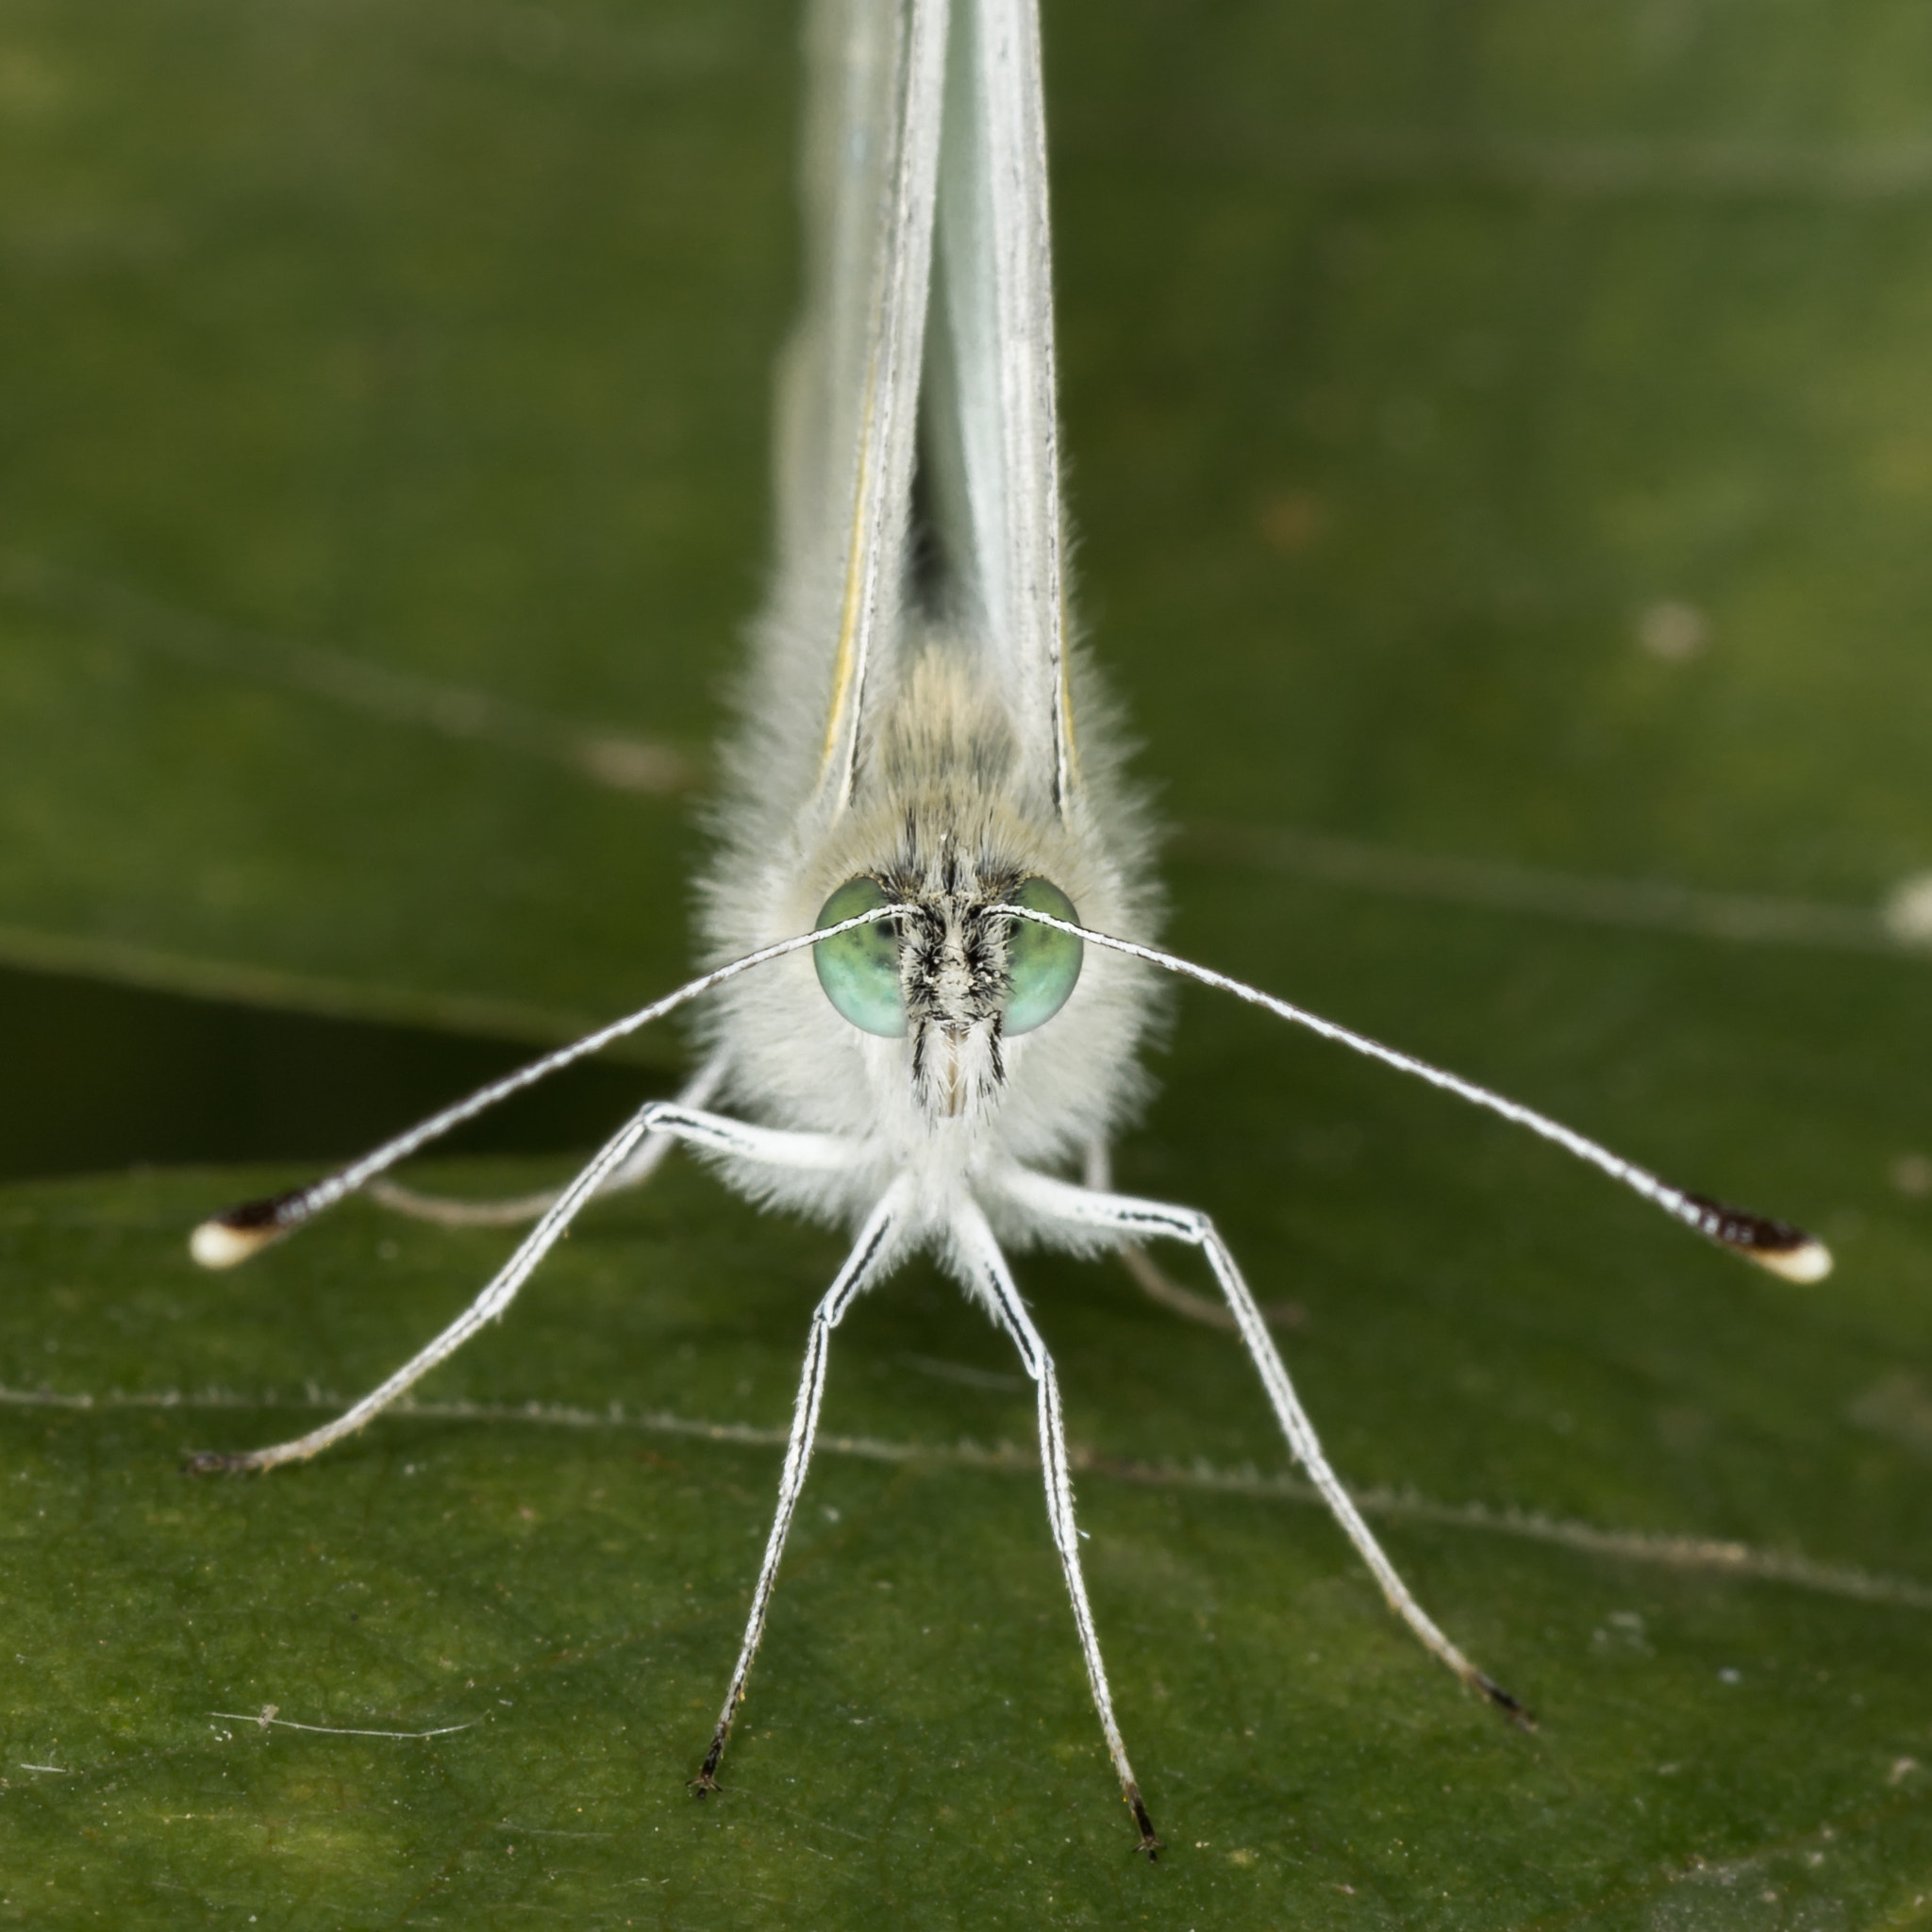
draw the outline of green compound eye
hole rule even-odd
[[[1073,991],[1082,970],[1083,943],[1077,937],[1026,921],[1011,920],[1007,940],[1010,985],[1003,1029],[1007,1035],[1022,1034],[1039,1027],[1059,1011]],[[1025,880],[1008,895],[1008,903],[1075,924],[1079,915],[1067,896],[1048,880],[1038,876]]]
[[[818,978],[830,1003],[847,1021],[864,1032],[883,1037],[904,1036],[908,1028],[900,978],[900,942],[891,921],[881,921],[818,942],[811,950]],[[826,899],[816,924],[821,929],[893,902],[891,894],[873,877],[859,876],[846,882]]]

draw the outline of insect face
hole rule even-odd
[[[1041,1026],[1063,1008],[1079,978],[1083,947],[1075,936],[1011,918],[1002,908],[1014,904],[1074,923],[1078,914],[1065,893],[1042,876],[1012,879],[1010,868],[968,866],[951,856],[937,867],[896,866],[885,879],[863,874],[847,881],[829,896],[816,922],[822,928],[893,902],[908,907],[904,917],[841,934],[812,949],[820,984],[836,1011],[865,1033],[908,1039],[908,1073],[919,1104],[930,1118],[956,1118],[990,1102],[1005,1080],[1004,1041]]]

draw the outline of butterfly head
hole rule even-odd
[[[931,1121],[974,1115],[994,1101],[1006,1079],[1008,1042],[1048,1023],[1064,1006],[1079,978],[1083,946],[1076,937],[1013,916],[1016,906],[1074,923],[1073,903],[1050,880],[1011,868],[954,865],[932,867],[891,866],[852,877],[830,895],[818,918],[821,928],[885,905],[903,906],[903,914],[822,941],[813,950],[819,981],[836,1012],[860,1031],[907,1041],[907,1068],[916,1104]]]

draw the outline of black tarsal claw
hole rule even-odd
[[[1125,1796],[1140,1833],[1140,1841],[1135,1849],[1153,1863],[1165,1845],[1155,1831],[1148,1812],[1138,1790],[1130,1790]]]
[[[1516,1698],[1483,1674],[1477,1673],[1475,1678],[1476,1688],[1519,1728],[1528,1732],[1536,1731],[1537,1722],[1533,1713]]]

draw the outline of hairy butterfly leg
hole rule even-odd
[[[1138,1848],[1152,1857],[1161,1849],[1135,1776],[1117,1723],[1082,1569],[1059,1390],[1052,1357],[1027,1313],[1003,1254],[981,1209],[969,1200],[956,1212],[952,1224],[955,1262],[1016,1345],[1026,1372],[1037,1385],[1040,1441],[1047,1506],[1053,1536],[1061,1562],[1092,1695],[1111,1758],[1141,1839]]]
[[[1239,1333],[1239,1324],[1227,1307],[1174,1282],[1140,1245],[1124,1245],[1117,1253],[1124,1269],[1150,1300],[1182,1317],[1227,1333]],[[1104,1141],[1090,1141],[1083,1164],[1084,1186],[1091,1191],[1106,1194],[1112,1191],[1109,1148]],[[1263,1316],[1275,1327],[1299,1328],[1306,1319],[1306,1312],[1298,1302],[1275,1301],[1262,1306]]]
[[[469,1307],[435,1339],[375,1389],[335,1420],[291,1441],[243,1453],[204,1453],[189,1459],[191,1473],[269,1469],[310,1457],[363,1426],[492,1320],[504,1314],[527,1278],[578,1214],[651,1134],[662,1134],[710,1149],[780,1165],[830,1169],[850,1161],[847,1144],[828,1136],[784,1134],[670,1102],[655,1100],[645,1105],[572,1181]]]
[[[371,1182],[366,1191],[380,1205],[408,1217],[447,1227],[520,1225],[538,1219],[562,1197],[564,1188],[546,1189],[517,1196],[470,1200],[425,1192],[384,1177]],[[599,1186],[598,1195],[606,1195],[643,1185],[657,1172],[673,1146],[675,1138],[662,1131],[652,1131]],[[713,1055],[676,1095],[677,1105],[702,1108],[721,1086],[727,1067],[723,1055]]]
[[[1197,1210],[1084,1189],[1017,1167],[1002,1172],[998,1184],[1016,1203],[1043,1223],[1067,1228],[1108,1231],[1133,1241],[1163,1236],[1187,1242],[1203,1250],[1257,1371],[1291,1452],[1376,1580],[1388,1603],[1431,1654],[1526,1729],[1534,1723],[1523,1705],[1465,1657],[1414,1599],[1329,1465],[1260,1311],[1231,1254],[1208,1215]]]
[[[908,1176],[894,1182],[866,1221],[849,1256],[812,1316],[779,1487],[777,1504],[736,1665],[708,1751],[690,1788],[700,1797],[717,1789],[716,1774],[762,1635],[781,1557],[809,1465],[822,1401],[831,1334],[858,1294],[894,1259],[896,1235],[915,1189]]]

